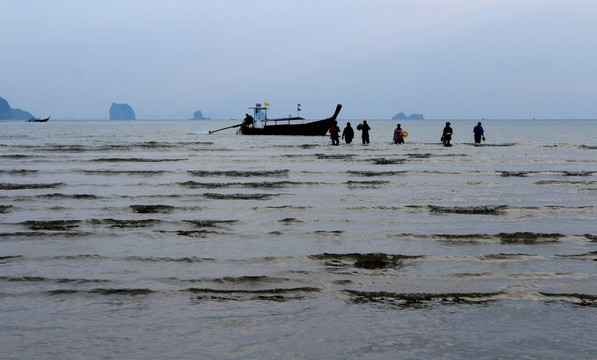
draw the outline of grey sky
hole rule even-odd
[[[330,115],[336,103],[344,104],[341,118],[385,119],[399,112],[424,114],[426,118],[597,118],[597,21],[597,0],[577,0],[279,0],[97,0],[0,0],[0,94],[13,107],[56,118],[106,119],[111,102],[130,103],[139,118],[190,118],[196,109],[213,118],[240,118],[255,102],[270,102],[270,116],[296,114],[296,103],[302,103],[303,117],[314,118]]]

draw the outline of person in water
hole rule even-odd
[[[366,120],[361,124],[359,124],[356,129],[362,131],[362,143],[364,144],[368,144],[370,143],[369,136],[369,130],[371,130]]]
[[[474,139],[476,144],[480,144],[482,139],[484,141],[485,141],[484,132],[484,130],[482,126],[481,127],[481,122],[477,122],[479,123],[474,127],[473,131],[474,135]]]
[[[393,138],[394,144],[403,144],[404,142],[403,131],[401,128],[401,124],[397,124],[397,126],[394,132]]]
[[[255,121],[253,117],[251,115],[247,114],[243,121],[242,125],[245,126],[253,126]]]
[[[350,122],[347,122],[347,124],[343,131],[342,135],[342,139],[345,140],[346,143],[349,144],[351,143],[353,138],[354,138],[354,130],[351,126]]]
[[[446,124],[443,130],[443,134],[441,138],[442,144],[443,142],[444,146],[451,146],[451,144],[450,142],[452,137],[453,131],[450,125],[452,124],[450,122],[446,122]]]
[[[337,124],[337,121],[333,121],[335,122],[330,126],[329,131],[332,142],[332,145],[339,145],[339,134],[340,130]]]

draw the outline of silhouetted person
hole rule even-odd
[[[444,146],[451,146],[451,144],[450,142],[452,137],[453,131],[450,125],[451,125],[450,122],[446,122],[446,125],[443,130],[443,134],[441,140],[443,142]]]
[[[403,132],[403,131],[401,128],[401,124],[397,124],[397,126],[394,132],[393,138],[394,144],[400,144],[404,143]]]
[[[342,139],[344,139],[347,144],[351,143],[353,138],[354,138],[354,130],[351,126],[350,122],[347,122],[347,124],[343,131],[342,135]]]
[[[242,125],[245,126],[253,126],[255,121],[254,119],[251,115],[247,114],[243,121]]]
[[[477,126],[475,126],[473,130],[475,142],[476,144],[480,144],[481,142],[481,140],[485,141],[484,132],[484,130],[482,126],[481,127],[481,122],[478,122]]]
[[[369,136],[369,130],[371,130],[371,129],[367,123],[366,119],[362,124],[359,124],[356,129],[362,131],[362,143],[364,144],[368,144],[370,143]]]
[[[335,122],[330,126],[329,131],[332,142],[332,145],[339,145],[339,134],[340,130],[337,124],[337,121],[333,121]]]

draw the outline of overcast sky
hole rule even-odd
[[[597,0],[239,0],[0,0],[0,94],[12,107],[55,118],[107,119],[111,102],[131,104],[139,119],[190,118],[196,109],[213,118],[241,118],[255,102],[270,102],[270,117],[296,115],[296,103],[302,103],[301,115],[309,119],[328,117],[338,102],[344,104],[340,119],[387,119],[399,112],[423,114],[427,119],[528,118],[597,118]]]

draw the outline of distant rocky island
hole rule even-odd
[[[112,103],[109,112],[110,116],[110,120],[135,120],[136,118],[135,113],[130,105],[126,104],[122,104]]]
[[[35,117],[30,113],[21,109],[17,109],[11,108],[8,102],[4,98],[0,97],[0,120],[12,120],[14,119],[25,120]]]
[[[199,110],[195,112],[194,111],[192,120],[212,120],[209,118],[207,118],[203,115],[201,110]]]
[[[424,118],[423,114],[414,113],[409,116],[402,112],[400,112],[393,117],[392,120],[424,120]]]

